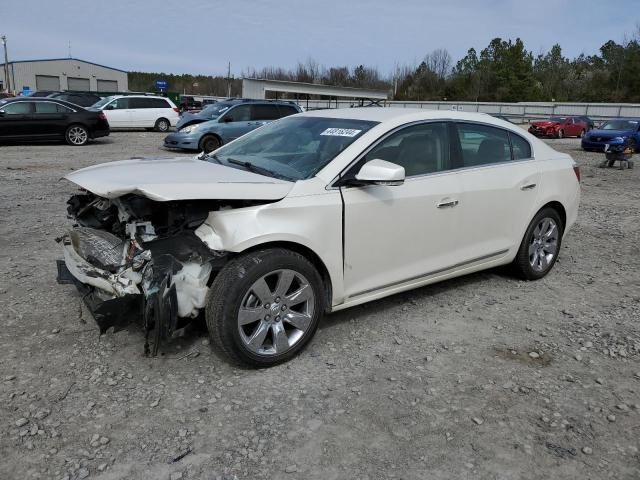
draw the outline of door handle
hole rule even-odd
[[[459,202],[457,201],[459,200],[452,200],[450,201],[442,202],[437,204],[437,208],[448,208],[457,206]]]
[[[524,190],[529,190],[534,189],[537,185],[534,183],[530,183],[532,184],[527,184],[520,187],[521,190],[526,191]]]

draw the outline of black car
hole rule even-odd
[[[47,96],[50,98],[61,100],[80,106],[84,107],[88,107],[93,105],[102,99],[97,95],[92,93],[70,92],[63,92],[61,93],[55,93]]]
[[[103,112],[99,111],[90,111],[68,102],[50,98],[26,97],[19,97],[0,100],[0,141],[9,140],[30,140],[34,141],[51,140],[64,140],[70,145],[77,146],[84,145],[91,139],[109,135],[110,131],[108,122]]]

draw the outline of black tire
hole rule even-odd
[[[220,139],[214,135],[206,135],[202,137],[199,143],[199,150],[204,152],[209,153],[215,150],[221,146]]]
[[[159,118],[155,123],[154,130],[158,132],[168,132],[171,126],[170,121],[164,118]]]
[[[632,169],[634,166],[634,162],[633,160],[629,160],[627,166],[628,169]]]
[[[75,124],[68,127],[65,133],[65,139],[66,143],[72,146],[82,146],[87,144],[90,138],[88,129],[84,125]]]
[[[281,248],[271,248],[247,253],[232,260],[218,273],[209,291],[205,313],[206,321],[210,336],[212,347],[220,354],[236,364],[257,368],[268,367],[287,361],[296,355],[309,341],[315,333],[326,304],[325,291],[321,277],[313,265],[303,256],[295,252]],[[314,295],[313,300],[308,302],[314,306],[310,322],[303,333],[288,350],[281,353],[260,354],[250,350],[242,339],[238,322],[238,313],[244,300],[249,294],[254,283],[266,275],[282,269],[291,270],[304,276]]]
[[[547,206],[538,212],[528,226],[516,256],[512,264],[514,271],[518,277],[527,280],[536,280],[545,276],[553,267],[558,257],[561,247],[564,226],[560,216],[556,210]],[[534,269],[531,262],[530,251],[534,238],[534,233],[538,225],[545,219],[552,219],[557,227],[557,242],[555,254],[547,266],[541,270]]]

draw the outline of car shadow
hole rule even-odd
[[[422,303],[429,300],[438,295],[449,291],[467,287],[486,282],[492,281],[496,276],[504,280],[518,281],[510,272],[508,267],[502,266],[442,281],[372,301],[327,315],[322,319],[321,328],[332,328],[352,319],[367,316],[373,313],[385,313],[397,308],[399,304],[408,304],[412,302]]]

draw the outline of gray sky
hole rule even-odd
[[[325,66],[362,65],[377,66],[384,73],[391,72],[396,64],[414,64],[433,49],[446,47],[456,62],[471,47],[481,50],[494,37],[523,39],[527,48],[535,53],[560,42],[566,55],[593,54],[608,39],[620,41],[625,33],[632,34],[640,17],[639,0],[534,0],[422,0],[181,0],[177,1],[123,0],[1,0],[0,32],[7,35],[10,60],[67,57],[69,40],[73,57],[127,70],[185,73],[225,74],[227,60],[232,61],[232,71],[237,77],[247,67],[279,66],[288,67],[310,58]]]

